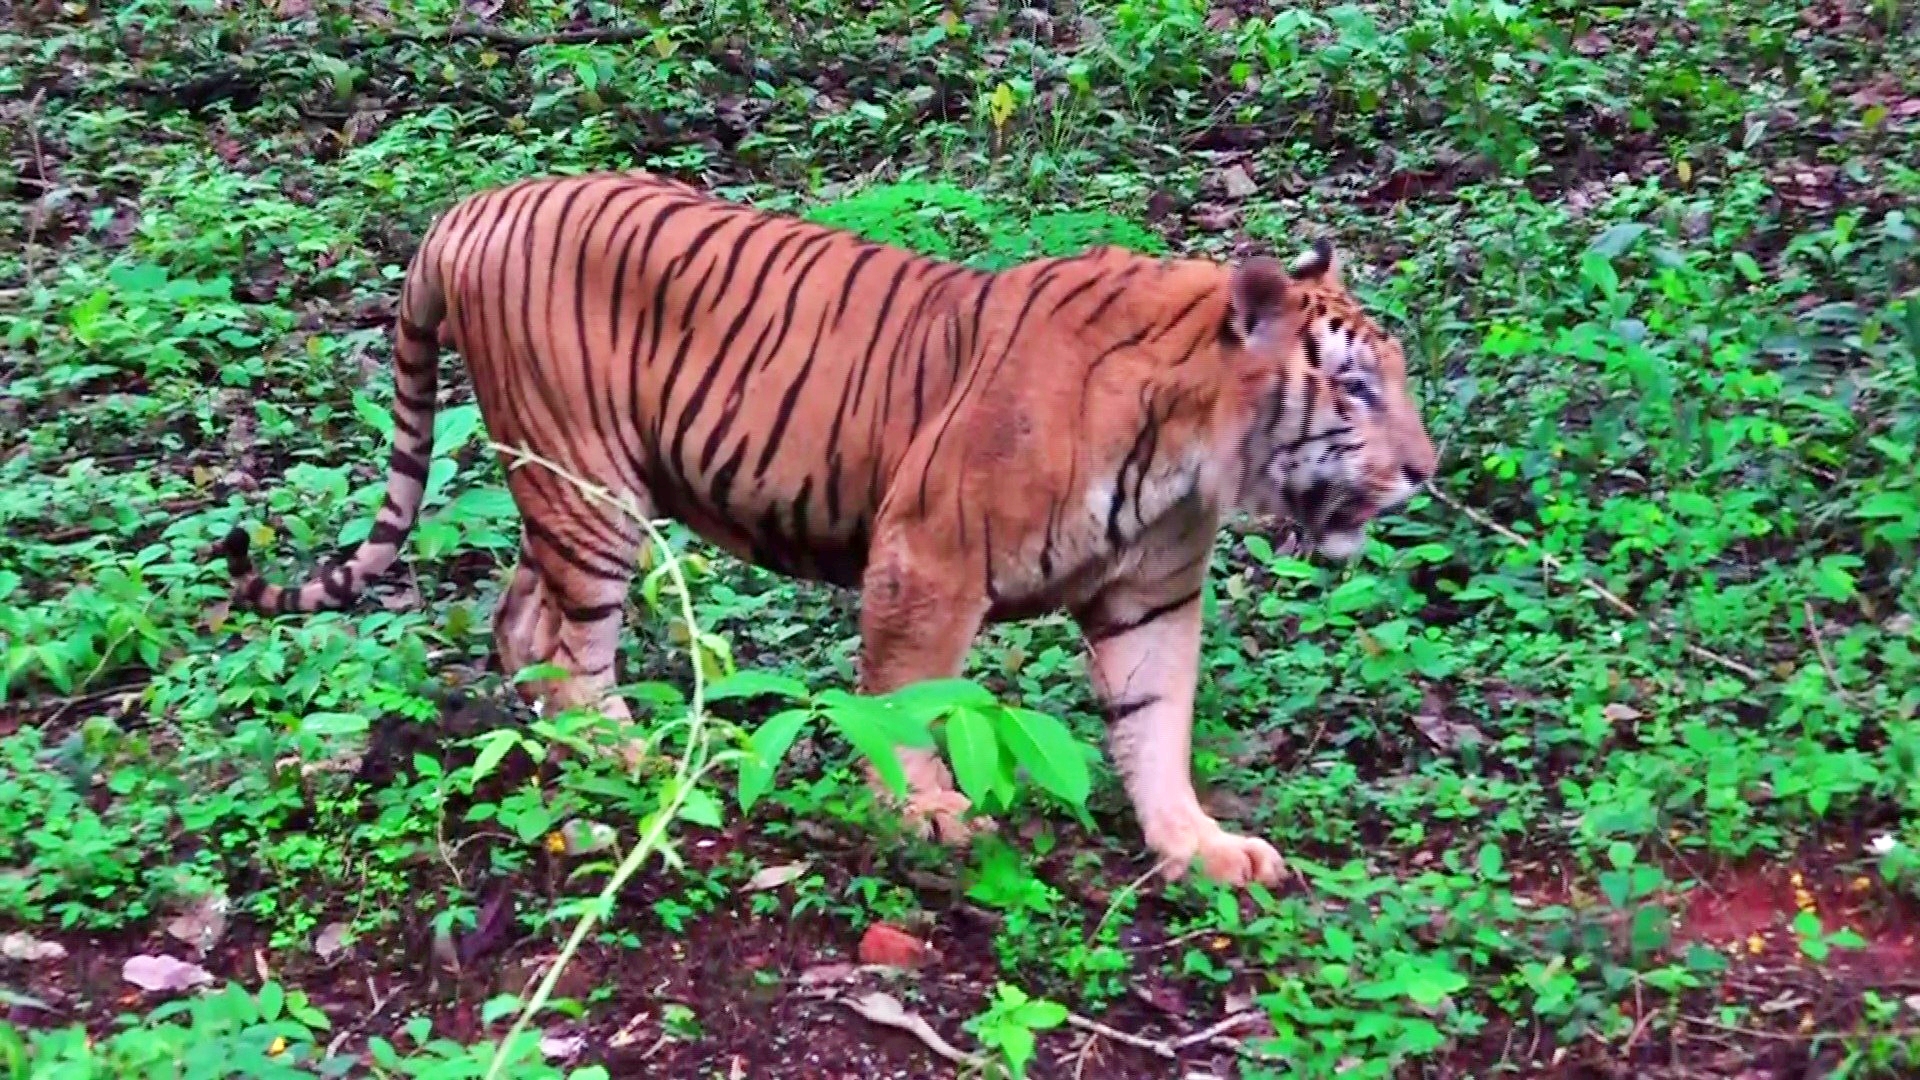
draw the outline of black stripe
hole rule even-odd
[[[437,403],[434,397],[418,397],[411,394],[397,384],[394,391],[396,401],[411,413],[410,419],[436,410]]]
[[[1157,341],[1182,323],[1209,294],[1205,292],[1201,292],[1192,297],[1174,316],[1152,334],[1151,340]]]
[[[828,315],[827,309],[822,307],[820,321],[805,359],[782,397],[771,429],[755,467],[753,475],[756,480],[763,477],[783,441],[786,430],[794,415],[800,392],[807,382],[825,335]]]
[[[1082,322],[1082,328],[1090,327],[1102,316],[1111,304],[1128,291],[1130,280],[1138,272],[1139,264],[1135,263],[1122,270],[1119,274],[1114,288],[1109,291]]]
[[[532,517],[525,517],[522,523],[529,538],[540,542],[564,560],[583,572],[602,579],[614,581],[628,581],[632,575],[630,569],[624,568],[609,570],[605,564],[618,565],[618,560],[608,553],[590,544],[580,545],[595,558],[603,561],[603,565],[595,566],[582,552],[563,542],[542,523]]]
[[[1118,723],[1161,701],[1160,695],[1150,695],[1145,697],[1112,703],[1105,708],[1107,722],[1111,724]]]
[[[907,273],[920,268],[920,260],[902,255],[898,265],[889,281],[873,326],[873,331],[864,349],[854,360],[859,372],[855,385],[852,408],[857,411],[864,396],[864,388],[867,376],[875,365],[874,354],[882,335],[888,328],[888,317]]]
[[[745,323],[760,307],[760,297],[779,253],[798,236],[790,231],[776,242],[772,250],[764,256],[747,295],[740,304],[734,318],[720,338],[718,352],[709,358],[705,370],[686,405],[682,408],[668,455],[670,460],[681,464],[685,439],[704,407],[709,393],[726,363]],[[770,323],[761,329],[761,339],[756,339],[755,349],[771,327]],[[725,291],[725,280],[715,295],[716,301]],[[751,349],[742,367],[750,366],[753,354]],[[739,247],[737,243],[733,258],[738,259]],[[768,223],[779,219],[767,218]]]
[[[1198,600],[1201,594],[1198,588],[1180,598],[1155,606],[1134,619],[1116,624],[1104,624],[1096,628],[1090,628],[1084,633],[1089,644],[1097,644],[1117,638],[1147,625]]]
[[[1057,301],[1049,313],[1049,317],[1057,317],[1064,307],[1096,285],[1105,281],[1107,277],[1103,274],[1095,273],[1085,278],[1080,284],[1067,292]]]
[[[765,370],[780,356],[793,323],[801,295],[811,281],[810,275],[828,248],[822,243],[795,276],[782,309],[778,333],[762,354],[759,340],[743,363],[729,391],[724,414],[709,435],[701,456],[700,468],[703,472],[708,468],[720,445],[730,432],[742,405],[748,377],[756,368]],[[804,254],[809,246],[831,237],[831,233],[812,237],[795,247],[794,260]],[[742,441],[741,450],[752,436],[750,432]]]
[[[390,452],[389,463],[389,470],[409,477],[424,487],[428,477],[428,465],[415,456],[396,447]]]
[[[557,600],[557,605],[564,618],[571,623],[595,623],[621,614],[624,609],[624,603],[619,601],[596,605],[576,606]]]
[[[864,247],[854,259],[844,279],[840,295],[833,314],[833,327],[837,329],[846,309],[862,269],[869,260],[885,249],[877,245],[870,245]]]

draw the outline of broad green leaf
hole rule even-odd
[[[270,1023],[278,1020],[285,1003],[285,990],[277,982],[267,981],[262,985],[258,994],[258,1000],[261,1019]]]
[[[1051,1000],[1039,999],[1029,1001],[1019,1006],[1013,1013],[1014,1019],[1031,1030],[1045,1030],[1057,1027],[1066,1021],[1067,1013],[1065,1007]]]
[[[335,737],[359,734],[369,730],[370,722],[367,717],[358,714],[334,712],[312,713],[303,718],[300,725],[302,733],[322,737]]]
[[[778,765],[800,732],[813,716],[807,709],[792,709],[773,715],[748,737],[753,755],[741,762],[738,772],[739,798],[743,812],[749,810],[770,787]]]
[[[947,678],[921,681],[870,699],[901,711],[903,715],[922,724],[927,724],[961,705],[985,710],[997,703],[991,693],[970,680],[959,678]]]
[[[569,677],[568,670],[557,664],[549,662],[529,665],[513,675],[511,682],[518,684],[536,680],[560,680]]]
[[[1045,789],[1075,808],[1083,810],[1090,791],[1090,782],[1085,755],[1080,744],[1060,720],[1031,710],[1008,708],[999,711],[995,719],[1000,738],[1017,762]]]
[[[436,455],[451,455],[469,441],[480,429],[482,420],[478,406],[474,404],[465,404],[439,410],[435,417],[433,450]]]
[[[679,817],[684,820],[713,829],[723,828],[723,822],[719,802],[705,789],[697,786],[688,790],[680,808]]]
[[[987,795],[997,789],[1000,772],[1000,747],[990,718],[974,708],[960,706],[951,713],[946,723],[947,746],[955,777],[960,789],[976,807],[987,805]]]
[[[896,795],[906,795],[907,782],[901,765],[894,751],[898,742],[890,736],[887,710],[862,707],[843,703],[825,709],[828,721],[865,757],[874,765],[880,777]]]
[[[816,700],[828,714],[850,716],[893,744],[927,749],[934,745],[930,720],[946,709],[928,710],[904,707],[894,698],[858,695],[836,690],[828,690],[816,696]]]
[[[511,729],[497,729],[479,737],[480,747],[472,767],[474,783],[478,782],[491,774],[512,748],[520,742],[520,733]]]
[[[381,406],[370,396],[362,392],[355,392],[353,399],[353,409],[362,421],[381,435],[383,439],[391,440],[393,433],[392,417],[389,410]]]
[[[750,698],[765,695],[779,696],[794,701],[805,701],[808,696],[807,686],[799,680],[765,671],[749,669],[738,671],[706,687],[705,696],[708,702],[730,699]]]
[[[1646,224],[1637,222],[1624,222],[1610,227],[1593,241],[1587,249],[1587,254],[1606,260],[1611,260],[1628,250],[1650,228]]]

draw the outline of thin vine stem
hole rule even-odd
[[[704,706],[706,682],[699,654],[703,646],[692,603],[692,592],[678,557],[657,525],[631,495],[622,498],[531,451],[490,441],[490,448],[514,460],[507,468],[541,465],[582,492],[589,500],[612,508],[640,524],[660,554],[663,566],[679,596],[682,618],[689,630],[689,653],[693,663],[693,691],[688,709],[687,745],[677,764],[668,796],[595,899],[582,914],[565,943],[496,1050],[486,1075],[487,1080],[496,1080],[512,1046],[534,1016],[548,1002],[560,976],[603,911],[609,911],[620,889],[662,845],[666,830],[678,816],[690,793],[712,768],[738,754],[707,756],[708,727]]]

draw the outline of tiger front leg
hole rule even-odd
[[[958,676],[987,610],[984,589],[970,586],[966,574],[925,552],[916,552],[910,540],[878,537],[862,585],[861,612],[862,653],[860,677],[863,694],[883,694],[917,682]],[[971,802],[955,788],[952,775],[935,750],[899,746],[895,751],[909,788],[900,810],[907,826],[921,836],[933,835],[946,844],[962,844],[983,827],[965,820]],[[889,798],[892,794],[870,764],[867,768],[869,784]]]
[[[1201,642],[1201,587],[1208,562],[1203,556],[1178,573],[1144,583],[1117,583],[1076,614],[1090,647],[1089,674],[1110,719],[1109,746],[1149,848],[1162,859],[1167,880],[1180,878],[1197,858],[1208,878],[1235,887],[1253,881],[1275,884],[1285,866],[1278,852],[1266,841],[1229,832],[1201,807],[1191,781],[1191,730]]]

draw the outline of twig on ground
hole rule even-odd
[[[1749,665],[1694,643],[1679,631],[1661,624],[1593,579],[1584,575],[1576,575],[1583,586],[1620,613],[1640,622],[1658,634],[1676,642],[1689,654],[1727,669],[1753,682],[1765,681],[1763,674]],[[1525,549],[1536,552],[1544,565],[1550,570],[1561,571],[1570,569],[1566,563],[1544,550],[1527,538],[1461,502],[1429,483],[1426,488],[1433,496],[1484,528]]]
[[[966,1068],[979,1067],[983,1062],[979,1056],[966,1053],[952,1046],[922,1017],[905,1009],[898,1000],[883,992],[875,991],[853,998],[844,997],[837,999],[849,1009],[869,1021],[908,1032],[916,1037],[932,1052],[951,1063]]]
[[[328,1044],[322,1059],[334,1057],[346,1041],[357,1033],[364,1032],[383,1011],[400,996],[398,988],[383,996],[378,991],[373,979],[370,975],[365,982],[374,1005],[356,1022],[341,1029]]]
[[[1821,1030],[1805,1032],[1790,1032],[1748,1027],[1723,1023],[1703,1017],[1686,1016],[1679,1019],[1679,1023],[1696,1025],[1745,1038],[1759,1039],[1777,1042],[1798,1043],[1831,1040],[1860,1040],[1872,1038],[1882,1038],[1906,1040],[1920,1038],[1920,1027],[1894,1028],[1872,1031],[1850,1031]]]
[[[1243,1011],[1234,1013],[1202,1030],[1171,1039],[1155,1039],[1120,1030],[1094,1020],[1072,1013],[1067,1014],[1066,1022],[1071,1026],[1154,1054],[1164,1059],[1172,1060],[1177,1058],[1181,1050],[1201,1043],[1212,1043],[1228,1031],[1259,1018],[1260,1013],[1253,1011]],[[1228,1038],[1224,1043],[1237,1053],[1253,1054],[1237,1042]]]
[[[1803,598],[1802,607],[1806,619],[1808,633],[1814,646],[1818,660],[1835,692],[1841,699],[1851,702],[1851,696],[1842,683],[1826,649],[1816,614],[1810,601]]]

